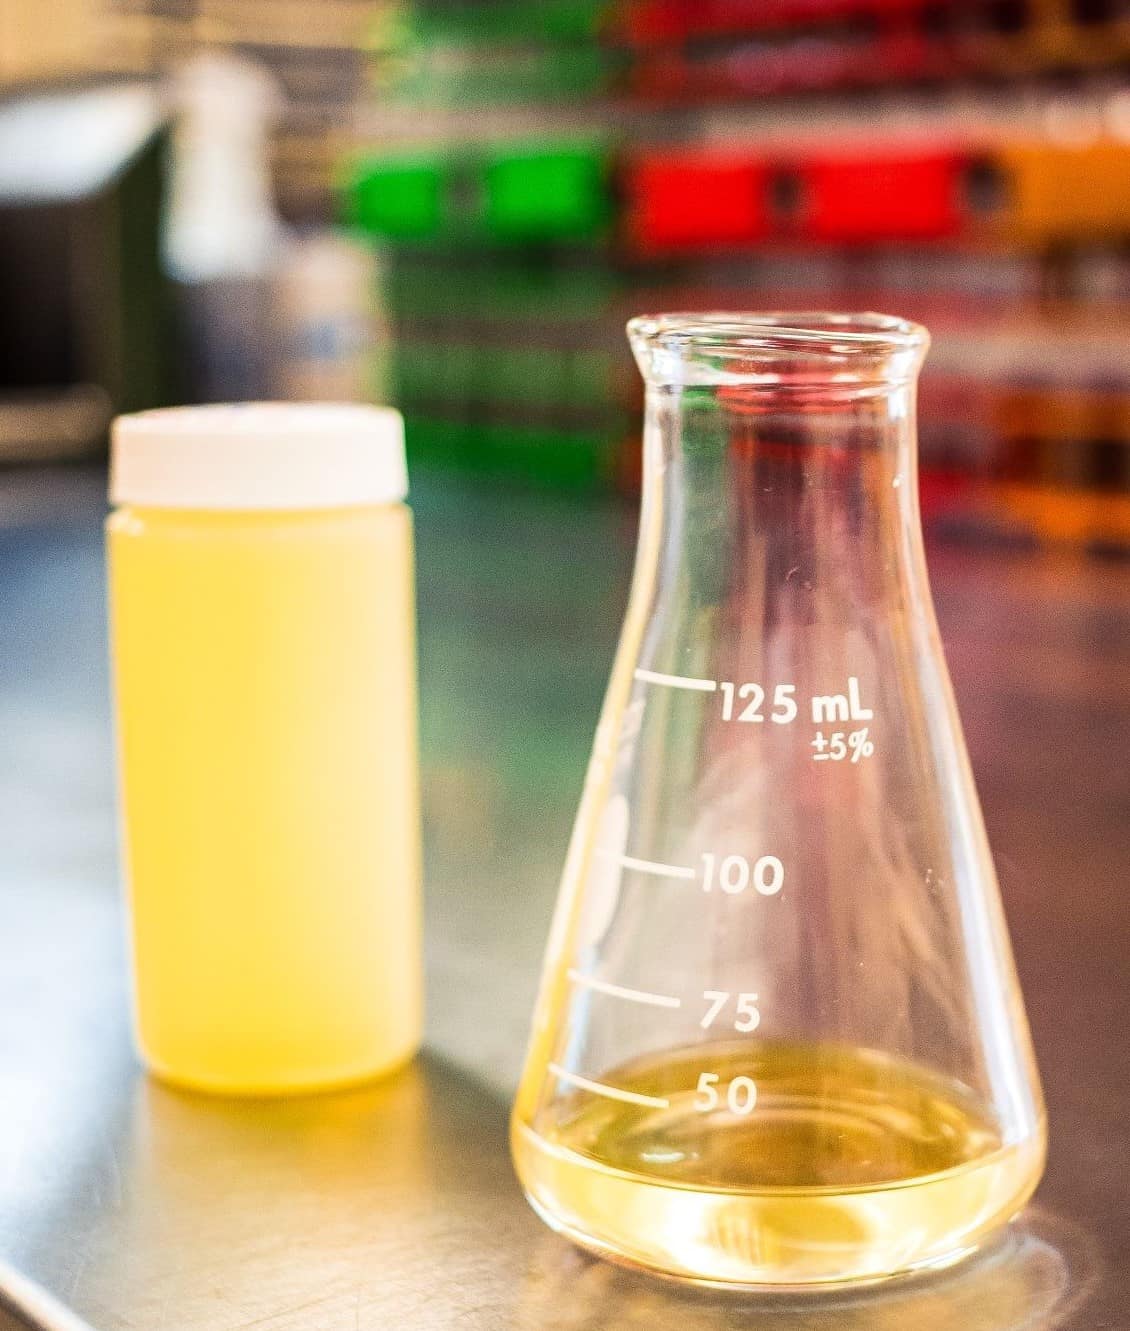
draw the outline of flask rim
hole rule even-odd
[[[789,311],[739,312],[723,311],[706,313],[682,312],[640,315],[629,320],[626,330],[634,346],[661,346],[669,350],[706,350],[715,355],[729,350],[744,358],[760,350],[772,352],[790,350],[797,354],[826,355],[838,358],[860,353],[873,356],[908,351],[926,352],[930,336],[923,326],[902,318],[875,312]]]
[[[665,313],[635,317],[627,325],[629,342],[647,385],[658,388],[741,386],[753,392],[823,393],[826,402],[831,396],[880,397],[914,380],[929,346],[929,334],[924,327],[898,317],[868,312],[860,313],[767,311],[753,312]]]

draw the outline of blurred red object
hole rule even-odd
[[[893,18],[886,24],[867,26],[858,31],[814,30],[811,35],[794,32],[768,40],[753,39],[686,50],[677,45],[662,45],[645,50],[629,65],[628,90],[642,99],[686,103],[848,87],[864,87],[939,73],[944,66],[942,46],[927,40],[907,22]]]
[[[919,472],[919,504],[923,521],[929,524],[933,519],[965,511],[983,488],[968,473],[929,468]]]
[[[931,151],[890,155],[870,148],[866,153],[812,158],[800,164],[800,199],[795,234],[806,239],[827,242],[858,242],[936,240],[958,236],[965,222],[962,196],[966,162],[964,154],[952,151]]]
[[[768,205],[770,168],[766,162],[741,154],[681,150],[643,154],[629,159],[622,182],[626,199],[626,239],[639,252],[671,251],[755,243],[769,238],[773,227]]]
[[[632,154],[623,162],[622,183],[625,200],[625,240],[635,251],[646,254],[747,247],[777,240],[835,244],[941,241],[959,236],[967,222],[964,194],[968,160],[961,151],[868,149],[857,153],[765,155],[713,149],[679,149]]]
[[[680,43],[695,38],[729,36],[772,29],[848,21],[854,19],[917,14],[926,9],[926,0],[635,0],[624,6],[617,25],[622,39],[639,46]]]

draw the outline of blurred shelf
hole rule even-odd
[[[0,463],[17,461],[54,462],[87,456],[96,451],[106,438],[113,412],[111,399],[104,389],[94,385],[79,384],[51,393],[0,394]]]
[[[807,91],[818,92],[975,77],[1004,78],[1117,69],[1130,57],[1130,20],[1118,0],[950,0],[761,0],[629,0],[622,4],[553,3],[531,6],[512,0],[466,4],[418,0],[393,10],[381,27],[381,86],[424,101],[447,102],[470,95],[494,102],[570,94],[576,97],[619,93],[652,104],[716,102]]]
[[[353,167],[344,191],[348,220],[386,241],[418,243],[443,241],[468,247],[597,240],[610,233],[628,256],[715,255],[777,247],[883,247],[943,244],[1009,252],[1130,240],[1130,139],[1100,134],[1073,142],[1031,137],[974,137],[954,132],[949,142],[912,135],[874,137],[866,146],[850,138],[738,147],[680,143],[641,149],[623,143],[579,142],[566,138],[368,154]]]

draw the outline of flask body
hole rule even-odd
[[[1045,1118],[990,857],[929,599],[915,497],[914,379],[926,345],[923,331],[879,316],[715,316],[634,320],[631,339],[648,384],[644,497],[633,587],[564,874],[511,1133],[518,1172],[533,1204],[549,1222],[593,1249],[675,1276],[736,1285],[832,1283],[873,1279],[953,1260],[980,1244],[1022,1206],[1042,1170]]]
[[[137,1041],[144,1060],[159,1076],[205,1090],[249,1094],[315,1089],[376,1075],[412,1057],[421,1036],[419,877],[411,514],[403,504],[306,511],[220,511],[123,507],[108,522],[112,638],[117,704],[124,852],[133,944]]]

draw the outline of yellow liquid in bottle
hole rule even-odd
[[[666,1107],[622,1101],[576,1088],[542,1109],[532,1126],[515,1116],[512,1139],[517,1171],[534,1206],[554,1228],[604,1255],[691,1280],[742,1285],[828,1283],[867,1280],[953,1260],[974,1248],[1022,1207],[1040,1177],[1044,1151],[1043,1131],[1020,1144],[1004,1144],[964,1089],[912,1064],[841,1046],[767,1043],[685,1049],[609,1071],[598,1082],[630,1094],[667,1101]],[[697,1089],[702,1071],[718,1075],[706,1091]]]
[[[402,505],[296,513],[123,509],[109,519],[110,573],[125,850],[133,935],[137,1031],[142,1055],[156,1073],[177,1082],[228,1093],[273,1092],[340,1084],[385,1071],[411,1057],[421,1038],[421,985],[411,516]]]

